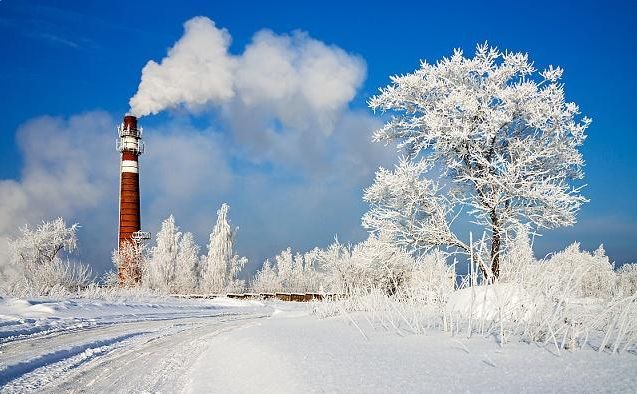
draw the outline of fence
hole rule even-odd
[[[192,299],[210,299],[222,297],[225,297],[233,299],[255,299],[260,300],[277,299],[282,301],[295,302],[300,302],[321,301],[327,299],[336,299],[344,296],[339,294],[311,293],[283,293],[277,292],[275,293],[239,293],[217,294],[173,294],[172,297]]]

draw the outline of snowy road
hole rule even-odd
[[[182,390],[188,384],[184,380],[189,368],[206,348],[208,341],[219,334],[241,327],[248,326],[267,316],[269,308],[254,306],[220,308],[191,305],[187,307],[159,307],[155,305],[135,305],[130,307],[133,313],[114,314],[105,316],[92,316],[82,307],[85,316],[62,317],[56,316],[42,316],[23,319],[12,319],[0,314],[0,393],[29,392],[172,392]],[[21,305],[20,312],[31,309],[37,315],[44,307],[34,305]],[[59,304],[52,304],[57,308],[56,312],[60,312]],[[104,311],[108,308],[95,308]]]

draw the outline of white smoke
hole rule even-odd
[[[258,31],[242,54],[235,56],[228,53],[230,35],[226,30],[217,28],[214,22],[205,17],[195,17],[186,22],[184,34],[168,52],[167,56],[159,64],[152,60],[143,68],[141,82],[137,92],[130,101],[132,115],[142,116],[182,106],[191,111],[195,111],[206,105],[219,106],[231,119],[242,108],[248,108],[251,112],[278,120],[284,127],[303,128],[317,127],[325,134],[330,134],[339,114],[354,97],[364,79],[366,71],[365,63],[360,57],[350,54],[335,46],[329,46],[299,31],[289,35],[278,35],[268,30]]]
[[[160,64],[150,60],[143,69],[138,91],[130,100],[130,113],[139,117],[160,112],[165,109],[184,104],[191,109],[211,103],[218,103],[229,99],[234,95],[233,80],[235,61],[227,52],[231,39],[227,31],[216,27],[213,21],[205,17],[194,17],[184,24],[185,34],[168,52],[168,56],[163,59]]]
[[[337,47],[331,47],[300,32],[296,32],[291,35],[277,35],[270,31],[264,30],[256,34],[239,59],[235,80],[237,102],[234,106],[244,106],[249,110],[268,115],[280,121],[283,126],[301,129],[317,125],[323,133],[328,134],[332,132],[337,116],[354,97],[365,76],[366,65],[358,56],[354,56]]]

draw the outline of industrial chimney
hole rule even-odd
[[[144,145],[142,139],[142,128],[137,128],[137,117],[128,115],[124,117],[123,122],[118,128],[117,150],[121,153],[120,172],[119,217],[118,249],[120,258],[118,274],[120,285],[137,284],[141,279],[141,271],[139,265],[139,243],[146,239],[150,238],[150,234],[141,230],[139,174],[139,156],[144,152]],[[128,248],[129,253],[121,253],[123,248]]]

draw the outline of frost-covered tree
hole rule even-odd
[[[325,273],[321,264],[320,255],[320,248],[315,248],[303,254],[303,269],[302,278],[303,278],[301,291],[310,292],[319,292],[324,290],[325,284]]]
[[[270,293],[283,290],[277,271],[273,268],[271,262],[268,260],[266,260],[263,265],[261,269],[257,272],[252,282],[251,286],[253,290],[259,293]]]
[[[151,258],[148,264],[148,275],[145,282],[150,288],[159,290],[165,292],[169,292],[173,290],[175,278],[181,233],[175,223],[174,217],[171,215],[162,222],[161,230],[156,234],[156,246],[151,249]]]
[[[138,286],[140,282],[144,285],[148,286],[148,280],[151,268],[149,264],[150,259],[148,255],[148,250],[146,244],[139,242],[125,242],[112,252],[112,260],[115,267],[114,277],[117,278],[116,282],[123,287],[133,287]],[[107,277],[107,283],[112,284],[112,276]]]
[[[291,249],[288,247],[279,254],[275,256],[275,262],[278,275],[281,285],[281,290],[288,291],[294,291],[295,279],[295,275],[298,271],[298,269],[295,269],[295,263]]]
[[[352,255],[358,266],[362,267],[360,281],[367,286],[379,289],[390,295],[395,294],[404,283],[415,265],[413,258],[387,239],[382,234],[379,237],[372,235],[366,240],[356,245],[353,250]]]
[[[293,254],[291,248],[288,247],[275,257],[273,266],[269,259],[265,261],[261,269],[256,274],[251,287],[258,292],[271,292],[275,291],[296,292],[317,292],[321,290],[323,275],[320,268],[320,260],[319,256],[321,252],[318,248],[304,254],[300,253]]]
[[[20,229],[20,236],[9,241],[8,245],[12,275],[3,279],[3,286],[8,292],[20,295],[46,295],[61,290],[71,291],[87,284],[91,273],[87,266],[62,260],[61,253],[70,253],[77,248],[77,237],[76,233],[79,226],[74,224],[68,227],[62,217],[55,220],[44,222],[33,230],[27,225]]]
[[[176,259],[175,279],[174,286],[175,291],[185,293],[194,291],[198,285],[198,280],[199,246],[195,244],[193,234],[187,231],[180,240],[178,247],[178,251]]]
[[[563,85],[560,81],[563,69],[550,66],[539,73],[524,53],[502,52],[486,44],[478,46],[474,57],[466,58],[460,50],[432,65],[425,62],[414,73],[391,77],[392,82],[369,101],[371,109],[390,112],[393,116],[383,127],[375,132],[373,140],[385,142],[396,141],[407,157],[394,171],[380,170],[372,187],[366,190],[365,199],[372,207],[363,219],[364,225],[373,232],[384,231],[415,249],[448,246],[469,253],[469,247],[449,230],[451,220],[465,207],[474,222],[484,226],[490,235],[490,267],[482,261],[480,265],[486,277],[498,277],[502,240],[518,223],[528,224],[534,229],[573,225],[577,211],[586,200],[572,181],[582,179],[584,161],[579,149],[585,139],[585,131],[592,120],[582,116],[576,103],[566,101]],[[432,181],[433,177],[440,177],[440,182]]]
[[[371,234],[368,239],[354,246],[340,244],[337,240],[324,250],[319,250],[317,256],[327,289],[329,291],[344,294],[353,294],[360,291],[377,290],[381,291],[388,295],[394,295],[402,287],[410,273],[415,267],[415,260],[401,248],[394,243],[384,238],[380,238]]]
[[[241,290],[244,286],[244,281],[238,280],[238,274],[247,262],[246,258],[235,255],[234,246],[236,231],[231,228],[228,217],[229,206],[225,202],[217,212],[217,221],[215,227],[210,235],[208,247],[208,254],[203,257],[202,268],[201,288],[206,291],[216,292]]]

